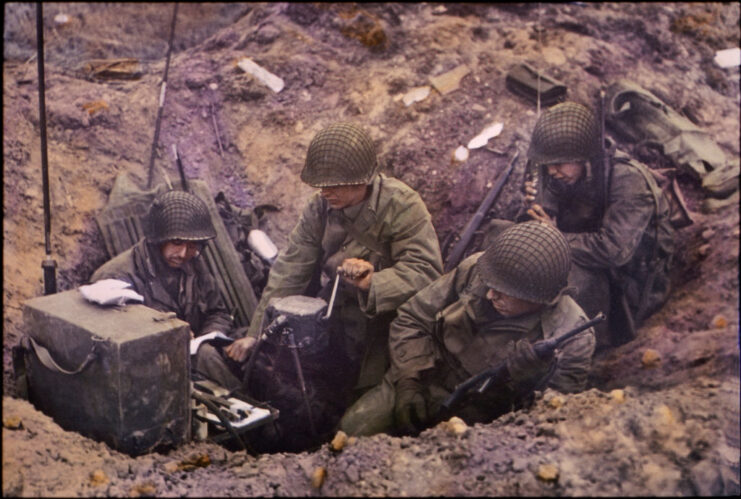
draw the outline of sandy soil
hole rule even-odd
[[[511,66],[525,61],[566,84],[570,99],[592,104],[599,86],[629,77],[710,132],[729,158],[739,157],[739,68],[721,69],[712,61],[716,51],[739,45],[739,4],[597,4],[574,2],[566,4],[217,4],[180,4],[157,162],[171,178],[178,178],[169,147],[177,143],[188,177],[204,179],[214,195],[222,191],[241,208],[273,203],[282,209],[268,215],[264,227],[281,248],[311,190],[297,179],[308,143],[318,130],[336,120],[357,120],[368,127],[378,147],[383,169],[418,190],[429,208],[442,243],[463,227],[516,149],[523,157],[537,116],[536,107],[505,90],[504,79]],[[5,3],[3,83],[3,496],[437,495],[733,495],[739,493],[738,197],[719,208],[708,208],[708,195],[689,174],[678,178],[696,223],[679,231],[673,295],[665,307],[647,320],[636,340],[596,357],[589,390],[579,395],[541,394],[532,408],[457,432],[443,425],[423,432],[418,438],[379,436],[358,439],[336,453],[327,445],[313,452],[253,456],[201,441],[169,452],[133,458],[60,427],[15,394],[9,351],[23,332],[22,302],[42,293],[44,247],[34,5]],[[107,257],[94,217],[103,208],[117,173],[128,172],[145,183],[171,14],[171,4],[45,4],[46,92],[52,219],[51,244],[61,290],[79,287]],[[84,72],[85,61],[121,57],[138,58],[142,75],[136,80],[98,80]],[[433,89],[425,100],[405,107],[402,97],[411,90],[460,65],[468,69],[458,88],[444,95]],[[494,121],[504,122],[503,132],[463,163],[452,163],[451,153]],[[489,214],[509,218],[519,208],[523,165],[521,161]],[[276,94],[235,66],[246,55],[285,80],[285,89]],[[641,362],[647,349],[655,350],[661,360],[651,369]],[[99,111],[87,112],[88,103],[104,101]],[[68,14],[68,23],[55,23],[56,14]]]

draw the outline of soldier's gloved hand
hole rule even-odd
[[[535,384],[545,377],[550,372],[554,357],[552,354],[546,359],[541,359],[536,353],[531,343],[525,339],[521,339],[514,344],[514,350],[510,353],[506,359],[506,364],[511,380],[516,384]]]
[[[235,361],[242,362],[246,360],[250,351],[256,342],[255,338],[248,336],[242,338],[235,341],[223,349],[228,357]]]
[[[396,393],[394,415],[397,429],[403,433],[415,433],[420,430],[427,419],[427,411],[425,398],[423,394],[423,388],[421,384],[418,380],[409,378],[403,378],[396,383]]]
[[[374,270],[373,264],[365,260],[357,258],[346,258],[337,269],[337,271],[344,281],[357,287],[364,291],[368,291]]]

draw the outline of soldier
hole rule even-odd
[[[403,182],[378,172],[376,154],[371,138],[363,129],[353,123],[336,123],[320,131],[310,143],[301,177],[302,182],[319,189],[309,200],[297,224],[290,235],[287,248],[281,252],[270,271],[269,280],[254,314],[246,337],[226,349],[233,360],[243,361],[262,329],[264,312],[270,299],[299,294],[329,298],[335,276],[339,273],[342,281],[334,303],[332,345],[336,355],[347,360],[347,371],[341,376],[360,389],[376,385],[387,368],[387,326],[397,307],[441,274],[442,264],[438,241],[430,216],[420,196]]]
[[[433,422],[438,409],[458,384],[500,362],[506,362],[510,380],[468,401],[457,414],[470,424],[489,421],[501,414],[527,403],[534,390],[550,387],[566,393],[584,390],[595,342],[591,328],[564,342],[555,356],[542,360],[535,354],[531,342],[545,338],[558,337],[579,324],[586,315],[565,290],[571,261],[568,245],[561,232],[549,225],[532,221],[513,225],[502,231],[485,251],[473,254],[455,268],[419,292],[401,307],[390,329],[391,367],[379,385],[365,394],[343,416],[339,427],[348,434],[363,435],[392,431],[403,433],[418,431]]]
[[[217,236],[207,206],[202,200],[193,194],[181,191],[168,191],[156,197],[147,215],[145,236],[136,245],[107,262],[93,273],[91,282],[107,279],[117,279],[130,283],[133,289],[144,297],[143,304],[157,310],[176,313],[177,317],[190,325],[192,337],[216,331],[229,334],[234,324],[219,293],[214,279],[203,260],[199,257],[204,244]],[[202,345],[199,353],[213,347],[209,345]],[[206,373],[213,377],[215,373]]]
[[[618,153],[605,159],[598,122],[590,109],[576,102],[565,102],[547,109],[536,123],[528,153],[529,167],[536,169],[536,178],[542,179],[542,186],[532,179],[525,182],[525,199],[530,204],[526,213],[530,218],[554,225],[563,232],[570,246],[574,265],[569,276],[569,284],[578,288],[577,301],[590,316],[602,309],[609,315],[609,333],[606,323],[596,328],[598,347],[629,341],[640,322],[665,303],[670,289],[669,271],[674,251],[673,230],[669,220],[669,201],[646,166]]]

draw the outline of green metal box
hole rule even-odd
[[[61,427],[107,443],[112,448],[134,455],[181,444],[190,440],[190,386],[189,327],[171,313],[163,313],[139,304],[122,307],[104,307],[87,302],[76,289],[25,301],[23,312],[25,331],[32,340],[26,359],[29,400],[40,410],[53,418]],[[79,373],[67,374],[46,366],[50,364],[47,355],[63,370],[72,372],[85,365]]]

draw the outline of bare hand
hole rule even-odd
[[[537,194],[537,190],[535,186],[535,182],[532,180],[525,180],[523,189],[525,196],[525,200],[527,203],[531,203],[534,201]]]
[[[241,362],[247,359],[247,356],[257,340],[249,335],[235,341],[223,349],[228,357],[236,361]]]
[[[529,210],[528,208],[527,214],[533,219],[550,225],[556,228],[556,223],[554,219],[551,218],[539,204],[533,204]]]
[[[348,258],[343,261],[341,265],[337,269],[338,274],[342,277],[343,281],[352,285],[364,291],[368,291],[374,271],[373,265],[369,262],[358,258]]]

